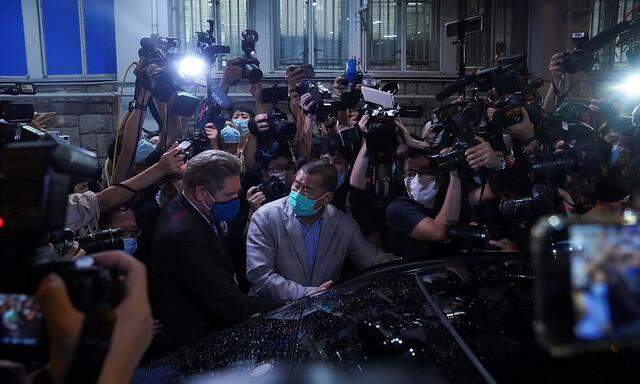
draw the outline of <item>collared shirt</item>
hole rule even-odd
[[[309,227],[306,226],[303,221],[298,218],[300,224],[303,231],[305,247],[307,256],[307,262],[309,271],[313,271],[313,267],[315,262],[320,236],[321,227],[323,218],[321,217],[317,220]]]
[[[183,196],[191,205],[202,217],[206,222],[210,224],[214,231],[217,236],[220,237],[220,234],[217,226],[202,213],[193,202],[191,202],[189,198],[183,193],[182,194]]]

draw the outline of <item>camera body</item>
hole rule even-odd
[[[468,164],[466,160],[465,152],[479,143],[472,137],[463,137],[466,135],[463,135],[454,143],[450,152],[443,154],[438,154],[430,156],[431,166],[435,173],[446,174],[455,171],[469,171]]]
[[[141,47],[138,52],[139,58],[145,62],[143,69],[145,87],[150,90],[153,96],[159,100],[170,105],[172,113],[183,116],[192,116],[201,100],[186,91],[178,84],[187,80],[179,73],[175,64],[171,59],[172,55],[169,51],[175,48],[179,45],[179,40],[172,38],[162,37],[155,35],[149,37],[141,38],[140,43]],[[152,74],[147,74],[147,67],[151,64],[159,65],[160,69]]]
[[[274,201],[280,199],[288,194],[288,190],[285,184],[276,177],[272,175],[270,178],[264,181],[258,186],[258,190],[263,193],[266,199],[266,203]]]
[[[329,102],[325,102],[325,100],[330,100],[332,96],[331,92],[320,82],[309,80],[305,80],[296,87],[296,91],[300,96],[309,93],[316,105],[309,111],[316,117],[316,122],[321,122],[325,120],[333,110],[333,105]]]
[[[367,146],[367,150],[375,154],[382,156],[388,156],[396,151],[398,144],[398,137],[399,131],[394,119],[400,114],[400,106],[393,108],[387,108],[379,107],[372,110],[370,116],[369,128],[364,137]]]
[[[265,132],[260,131],[257,127],[257,125],[254,119],[250,120],[248,126],[249,131],[261,141],[273,139],[280,141],[290,141],[294,139],[297,132],[297,128],[295,123],[289,121],[287,115],[276,108],[274,108],[268,113],[267,122],[269,129]]]
[[[573,32],[571,35],[572,42],[575,46],[575,48],[567,52],[563,56],[563,62],[562,67],[564,72],[569,73],[575,73],[581,71],[586,71],[591,69],[597,61],[596,53],[590,50],[585,50],[581,47],[589,40],[589,36],[587,32],[581,31],[579,32]]]
[[[76,308],[87,313],[106,306],[115,307],[123,296],[119,278],[107,270],[93,264],[93,259],[88,257],[70,261],[62,260],[55,250],[43,244],[50,238],[61,236],[64,242],[70,241],[68,235],[60,235],[65,222],[68,193],[75,177],[96,178],[97,161],[94,155],[73,145],[42,141],[32,142],[18,142],[5,145],[0,152],[0,215],[3,219],[3,224],[0,228],[0,255],[4,263],[0,271],[0,293],[27,295],[32,295],[44,277],[52,273],[59,275],[65,283],[72,302]],[[41,346],[38,333],[33,333],[33,326],[17,329],[20,336],[2,347],[2,354],[22,356],[27,362],[37,358],[36,353]],[[105,237],[100,235],[100,241],[95,243],[106,243]],[[101,359],[101,352],[96,351],[95,359]],[[95,342],[108,343],[108,337]]]
[[[5,122],[22,123],[27,123],[31,121],[34,117],[35,113],[33,104],[23,103],[13,103],[7,100],[0,100],[0,119],[7,121]]]
[[[242,32],[242,39],[241,46],[245,57],[239,58],[236,65],[242,68],[242,78],[249,81],[252,85],[258,83],[263,79],[263,73],[259,67],[261,62],[252,54],[255,52],[255,44],[259,39],[258,33],[252,29],[247,29]]]

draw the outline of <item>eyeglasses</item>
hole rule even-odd
[[[270,175],[286,171],[289,171],[294,169],[294,166],[292,165],[287,165],[283,166],[277,166],[272,168],[268,168],[266,169],[266,173]]]
[[[409,178],[413,178],[417,175],[421,178],[423,178],[432,177],[433,175],[430,170],[425,169],[418,171],[410,170],[405,172],[405,177]]]

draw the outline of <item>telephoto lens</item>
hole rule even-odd
[[[85,236],[79,237],[76,240],[80,246],[87,254],[109,250],[124,250],[124,244],[123,240],[124,228],[116,228],[114,229],[108,229],[89,234]]]
[[[546,183],[536,183],[532,189],[532,196],[521,199],[507,200],[500,203],[499,209],[501,213],[508,221],[515,222],[527,222],[532,221],[542,216],[555,213],[556,207],[559,205],[560,199],[556,186]]]
[[[453,224],[448,227],[448,235],[450,240],[456,244],[462,249],[475,249],[482,250],[491,248],[489,241],[494,239],[488,229],[484,226],[474,225]]]
[[[574,155],[568,151],[563,151],[558,153],[543,153],[533,154],[529,156],[529,161],[530,167],[529,172],[529,176],[532,181],[554,180],[566,176],[573,171],[575,163]]]

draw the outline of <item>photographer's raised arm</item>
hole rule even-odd
[[[305,157],[310,158],[313,150],[312,139],[312,128],[315,116],[311,111],[315,105],[315,102],[310,94],[306,93],[300,99],[300,108],[297,116],[294,116],[296,120],[298,142],[298,157]]]
[[[551,113],[555,109],[557,101],[557,97],[555,87],[558,87],[561,80],[564,74],[562,71],[562,65],[564,61],[565,52],[561,52],[553,55],[550,62],[549,66],[549,70],[552,76],[551,81],[544,100],[543,106],[543,110],[547,113]]]
[[[451,172],[449,179],[449,183],[444,203],[438,215],[433,219],[427,217],[420,221],[410,234],[413,239],[421,241],[439,242],[443,242],[448,239],[447,226],[447,222],[456,222],[459,220],[461,208],[462,191],[461,180],[456,172]]]
[[[166,128],[161,131],[159,138],[158,147],[164,149],[166,149],[167,144],[175,142],[181,134],[182,124],[182,116],[171,114],[172,113],[167,114],[169,106],[165,103],[158,100],[159,99],[154,99],[162,124]],[[168,118],[168,123],[164,121]]]
[[[250,84],[250,92],[251,94],[254,98],[256,105],[256,113],[260,114],[261,113],[268,113],[268,107],[262,100],[262,90],[263,88],[261,83],[257,83],[255,84]]]
[[[250,133],[246,143],[243,151],[244,155],[245,167],[244,166],[245,172],[250,172],[254,168],[256,161],[256,154],[258,141],[257,134],[262,131],[265,131],[269,129],[268,120],[268,114],[259,114],[255,116],[254,121],[249,123],[249,129]],[[255,128],[251,127],[255,124]]]
[[[176,141],[173,145],[170,150],[163,154],[161,158],[158,162],[141,173],[120,183],[126,187],[116,186],[112,186],[100,192],[96,196],[101,212],[107,212],[125,205],[135,195],[131,190],[138,192],[156,183],[166,176],[172,174],[181,172],[184,164],[184,160],[181,154],[181,151]]]
[[[362,190],[366,190],[366,177],[367,171],[369,164],[369,158],[367,155],[367,150],[366,141],[363,141],[362,145],[354,163],[350,178],[350,185],[355,188]],[[364,129],[368,126],[369,116],[365,114],[361,119],[358,126],[362,129]]]
[[[142,81],[136,81],[136,97],[134,103],[133,108],[125,117],[124,124],[120,127],[124,131],[120,145],[121,149],[117,158],[115,172],[112,178],[112,182],[116,183],[120,182],[128,177],[131,171],[131,167],[135,156],[138,141],[140,137],[140,132],[145,115],[145,113],[151,94],[142,84]]]

